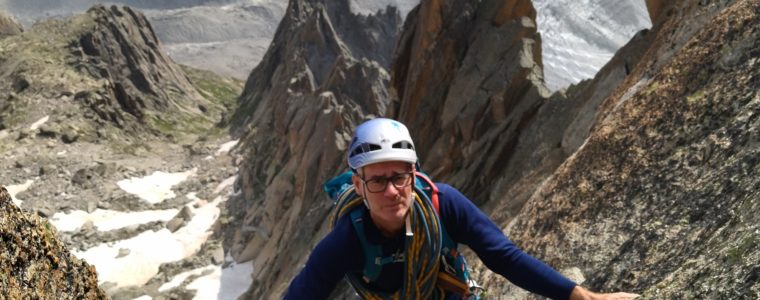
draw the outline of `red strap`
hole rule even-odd
[[[437,186],[432,182],[432,180],[423,174],[415,171],[416,176],[420,177],[428,183],[432,190],[431,197],[431,201],[437,213],[440,215],[439,209],[438,192]]]

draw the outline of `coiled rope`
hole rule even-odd
[[[414,189],[412,205],[408,222],[411,222],[413,236],[406,236],[405,245],[404,279],[402,288],[394,293],[384,293],[371,290],[360,276],[351,275],[346,276],[349,282],[358,294],[364,299],[443,299],[445,292],[443,288],[436,286],[437,276],[440,264],[440,256],[442,245],[442,231],[439,217],[428,197],[413,184]],[[354,209],[362,209],[363,200],[355,192],[355,188],[352,186],[343,192],[340,196],[332,216],[331,229],[335,226],[340,218]]]

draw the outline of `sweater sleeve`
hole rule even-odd
[[[357,263],[361,265],[361,257],[357,258],[356,253],[362,254],[360,247],[350,221],[344,218],[338,222],[337,226],[321,241],[317,245],[311,253],[306,264],[300,272],[291,282],[284,299],[327,299],[337,284],[347,272],[356,268]]]
[[[475,251],[478,256],[489,269],[503,276],[516,285],[531,292],[553,299],[568,299],[576,284],[542,262],[524,252],[511,242],[493,222],[467,198],[454,188],[446,184],[436,183],[439,188],[440,213],[445,228],[454,241],[465,244]]]

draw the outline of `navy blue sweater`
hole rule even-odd
[[[554,299],[567,299],[576,284],[540,261],[528,255],[515,246],[489,218],[456,189],[446,184],[436,183],[439,189],[440,217],[447,232],[455,242],[467,245],[475,252],[487,267],[496,273],[500,274],[521,288]],[[355,273],[360,275],[363,271],[364,255],[361,244],[355,233],[350,218],[347,213],[338,222],[334,228],[313,250],[305,266],[290,284],[285,299],[326,299],[338,283],[346,274]],[[373,284],[377,289],[392,292],[402,287],[403,273],[403,262],[385,265],[378,279]],[[403,233],[395,238],[387,238],[381,235],[378,229],[367,221],[365,228],[367,238],[370,242],[383,244],[383,252],[392,253],[397,249],[403,249],[404,243]]]

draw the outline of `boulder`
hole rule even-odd
[[[6,37],[8,36],[17,35],[23,32],[23,28],[21,24],[13,17],[2,11],[0,11],[0,38]]]

